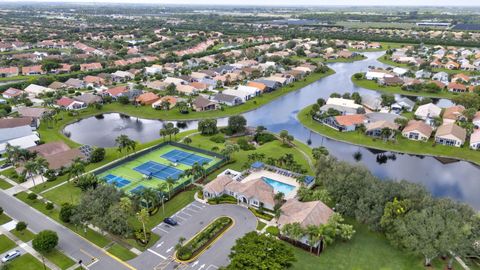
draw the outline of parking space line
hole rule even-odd
[[[167,259],[167,258],[160,254],[150,249],[148,249],[148,251],[157,256],[165,260]]]
[[[200,211],[196,209],[188,208],[185,210],[190,211],[195,213],[199,213]]]
[[[202,207],[198,206],[194,204],[189,205],[197,208],[201,210],[202,210]]]
[[[189,217],[192,217],[192,215],[184,212],[182,210],[181,214],[183,214]]]
[[[158,229],[166,233],[168,233],[170,232],[163,229],[159,226],[155,228]]]
[[[182,217],[181,217],[177,215],[173,216],[177,219],[181,219],[180,220],[184,221],[187,219]],[[178,220],[177,221],[178,223]]]

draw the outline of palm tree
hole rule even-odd
[[[292,223],[291,233],[291,237],[296,241],[300,241],[300,240],[304,234],[304,231],[300,224],[301,223],[296,222],[294,223]]]
[[[126,135],[124,135],[122,134],[115,139],[115,142],[117,146],[117,151],[121,153],[123,150],[127,150],[128,153],[128,149],[132,147],[132,140]]]
[[[41,177],[43,184],[45,181],[44,182],[44,177],[43,175],[47,169],[48,169],[49,165],[47,161],[47,160],[42,157],[37,157],[35,160],[35,162],[37,166],[37,172]]]
[[[320,239],[321,236],[319,236],[319,227],[315,225],[308,225],[306,229],[306,233],[308,238],[308,242],[310,247],[310,252],[312,252],[312,249],[315,244],[317,244]]]
[[[169,195],[169,200],[171,197],[171,192],[175,183],[175,180],[173,178],[169,177],[168,176],[166,180],[165,180],[167,184]]]
[[[139,196],[144,200],[147,205],[147,209],[155,209],[160,203],[160,197],[158,191],[157,191],[154,189],[150,188],[146,188],[142,190]]]
[[[146,227],[146,223],[148,223],[149,219],[149,215],[148,211],[144,208],[143,207],[136,215],[139,222],[141,222],[143,229],[144,239],[146,243],[147,241],[147,236]]]
[[[281,192],[279,192],[274,195],[274,199],[276,203],[276,204],[280,204],[282,203],[285,196],[285,194]]]
[[[85,163],[79,158],[75,158],[71,164],[68,171],[68,176],[69,176],[67,181],[70,181],[71,178],[75,178],[76,179],[85,172]]]
[[[380,134],[382,138],[384,138],[385,141],[389,139],[388,138],[392,135],[392,132],[390,128],[386,127],[385,127],[381,129]]]
[[[27,161],[24,166],[24,170],[27,176],[27,180],[28,178],[32,179],[34,187],[36,184],[34,178],[35,177],[33,177],[38,170],[37,169],[37,165],[35,161],[30,161],[32,160],[28,161]]]
[[[22,159],[22,149],[18,146],[13,146],[8,143],[7,142],[5,152],[6,150],[6,156],[9,162],[13,164],[14,165]]]

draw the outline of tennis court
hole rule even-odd
[[[183,171],[170,166],[161,164],[153,161],[149,161],[141,165],[134,168],[134,170],[135,170],[143,174],[148,176],[152,176],[163,180],[170,178],[177,180],[183,172]]]
[[[185,164],[186,165],[193,166],[196,162],[200,165],[207,164],[211,161],[211,159],[204,157],[198,155],[194,153],[189,153],[182,150],[175,149],[160,156],[172,162]]]
[[[186,176],[181,177],[186,170],[191,169],[193,164],[197,162],[207,169],[217,164],[221,159],[193,150],[171,145],[166,145],[156,149],[145,153],[132,160],[125,162],[120,162],[115,166],[98,174],[100,179],[104,179],[106,183],[112,184],[129,193],[137,193],[144,189],[149,188],[158,189],[169,177],[175,180],[173,188],[175,188],[191,181],[191,178]],[[174,163],[173,159],[178,160],[181,156],[185,162],[178,161]],[[163,188],[168,193],[168,188],[163,184]],[[209,162],[206,164],[203,162]]]
[[[115,185],[116,187],[121,188],[131,183],[130,181],[125,179],[121,177],[110,174],[107,175],[102,178],[104,179],[106,183]]]

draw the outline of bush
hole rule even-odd
[[[210,141],[217,143],[224,143],[226,140],[224,136],[225,135],[219,134],[215,135],[210,138]]]
[[[54,204],[51,202],[47,202],[45,206],[46,210],[52,210],[54,208]]]
[[[259,212],[257,209],[253,208],[250,207],[249,210],[257,217],[265,220],[270,221],[273,219],[273,216],[268,214]]]
[[[225,194],[221,195],[223,196],[213,198],[208,200],[208,203],[211,204],[222,204],[226,203],[231,204],[235,204],[237,203],[237,199],[235,197]]]
[[[237,144],[239,145],[240,149],[245,150],[243,151],[255,150],[255,146],[251,144],[245,138],[241,138],[237,140]]]
[[[266,232],[270,234],[270,235],[277,236],[279,235],[279,231],[278,227],[272,226],[270,226],[266,228]]]
[[[92,152],[90,158],[90,162],[95,163],[99,162],[103,160],[104,160],[106,151],[105,150],[104,148],[95,148]]]
[[[276,140],[276,138],[273,134],[266,132],[262,132],[264,133],[259,133],[255,135],[254,139],[258,144],[262,145],[269,142]]]
[[[38,196],[36,195],[38,194],[33,193],[29,193],[27,196],[28,199],[34,201],[32,200],[36,200]]]
[[[63,222],[68,223],[71,221],[71,217],[72,217],[74,213],[75,207],[74,205],[67,203],[63,203],[65,204],[62,204],[59,214],[59,219]]]
[[[47,179],[48,182],[55,181],[57,177],[55,171],[51,169],[48,169],[45,173],[44,175]]]

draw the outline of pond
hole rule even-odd
[[[308,130],[297,121],[296,116],[299,110],[313,103],[320,97],[326,98],[333,92],[343,93],[357,91],[361,94],[381,95],[380,93],[354,86],[350,79],[353,73],[365,71],[370,66],[386,66],[376,60],[383,52],[366,53],[368,59],[352,63],[338,63],[329,66],[337,72],[333,75],[322,79],[294,92],[288,94],[256,110],[244,114],[250,126],[263,125],[271,131],[276,132],[286,129],[298,139],[304,142],[311,140],[313,146],[325,146],[331,154],[341,160],[361,164],[367,167],[378,177],[399,180],[403,179],[413,182],[422,184],[436,196],[447,196],[467,203],[480,210],[480,197],[477,193],[480,189],[480,168],[468,162],[440,159],[432,157],[377,151],[329,139]],[[70,134],[70,138],[78,143],[108,147],[113,146],[115,138],[121,134],[125,134],[138,141],[145,142],[159,138],[159,131],[165,122],[157,120],[138,119],[134,117],[127,117],[114,113],[103,115],[102,119],[91,117],[67,126],[64,131]],[[196,129],[197,121],[185,121],[181,130]],[[435,101],[439,106],[446,107],[452,104],[449,100],[440,99]],[[220,125],[226,125],[226,118],[218,119]]]

